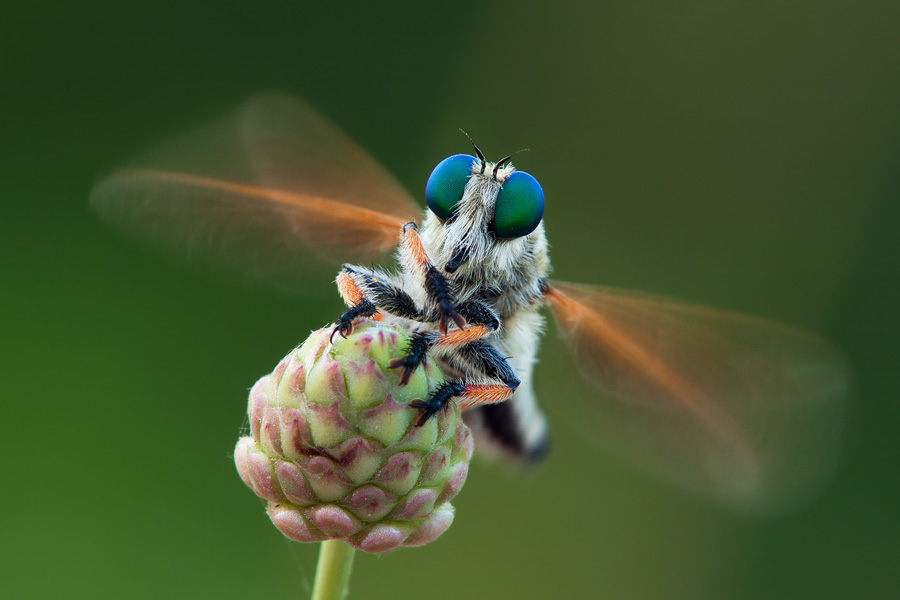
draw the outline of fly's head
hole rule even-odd
[[[426,185],[426,199],[428,207],[422,236],[429,240],[432,259],[445,272],[469,276],[508,273],[522,268],[523,259],[533,254],[536,245],[545,245],[542,218],[544,206],[543,191],[535,178],[524,172],[516,170],[507,157],[495,163],[487,161],[476,145],[477,157],[461,154],[448,157],[436,166]]]

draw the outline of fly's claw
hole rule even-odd
[[[439,322],[439,330],[441,334],[446,334],[448,330],[448,321],[451,320],[461,329],[465,329],[466,322],[462,316],[457,312],[454,306],[451,302],[441,302],[439,308],[439,313],[440,317]]]
[[[425,287],[430,297],[437,303],[438,309],[439,329],[442,334],[447,333],[448,320],[452,320],[461,329],[465,327],[465,321],[461,315],[457,312],[448,282],[438,270],[432,265],[428,265],[425,274]]]
[[[389,368],[403,368],[403,372],[400,381],[401,385],[406,385],[411,375],[419,366],[425,360],[428,350],[437,338],[434,334],[425,332],[418,332],[413,335],[407,354],[402,358],[392,360],[389,364]]]
[[[345,339],[353,330],[353,322],[359,317],[372,317],[376,315],[378,311],[377,307],[373,303],[367,299],[363,299],[357,304],[342,313],[339,324],[333,329],[329,340],[333,343],[334,335],[338,333]]]
[[[353,329],[353,320],[345,317],[346,316],[342,315],[340,322],[332,331],[330,338],[330,342],[333,343],[335,334],[340,334],[345,340],[348,335],[352,333]]]
[[[408,382],[411,375],[421,363],[421,359],[409,355],[403,358],[392,360],[389,364],[389,368],[394,369],[403,367],[403,372],[401,376],[400,384],[405,386]]]
[[[410,406],[421,409],[422,412],[416,421],[415,426],[420,427],[424,425],[431,418],[439,412],[446,404],[446,402],[439,403],[433,400],[425,401],[417,399],[410,402]]]

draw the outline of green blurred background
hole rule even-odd
[[[327,279],[308,283],[327,292],[315,298],[287,298],[253,285],[231,285],[149,255],[104,228],[86,207],[91,185],[125,158],[258,90],[277,89],[300,95],[322,110],[390,169],[419,199],[433,164],[467,146],[455,128],[465,127],[492,158],[529,146],[516,163],[539,178],[547,195],[546,222],[558,278],[636,288],[765,316],[816,330],[845,350],[856,374],[856,393],[848,410],[844,461],[824,493],[800,513],[765,521],[737,515],[676,490],[593,448],[573,433],[552,398],[573,391],[553,373],[563,354],[551,333],[536,378],[557,438],[551,459],[532,473],[477,461],[457,502],[457,521],[442,539],[424,548],[358,558],[350,598],[900,598],[900,485],[898,481],[900,237],[900,3],[869,0],[854,2],[610,1],[594,3],[453,2],[422,9],[420,2],[339,4],[303,2],[7,3],[0,26],[0,122],[4,456],[0,519],[0,595],[10,598],[306,597],[317,548],[285,542],[239,479],[229,457],[244,420],[246,389],[310,330],[331,321],[342,307]]]

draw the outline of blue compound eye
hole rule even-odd
[[[427,181],[425,193],[428,208],[437,215],[440,219],[445,220],[451,216],[455,207],[462,197],[473,166],[478,160],[470,155],[458,154],[445,159],[436,166]]]
[[[505,181],[498,195],[496,205],[493,224],[494,230],[498,237],[508,239],[522,237],[532,232],[538,225],[542,218],[544,207],[544,197],[542,189],[534,177],[522,171],[515,171]]]

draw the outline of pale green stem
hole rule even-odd
[[[354,548],[339,540],[328,540],[321,543],[320,551],[313,589],[312,600],[341,600],[345,598],[355,552]]]

